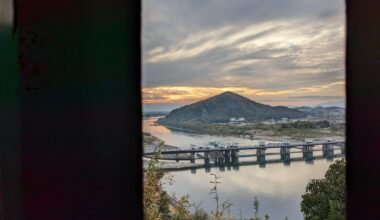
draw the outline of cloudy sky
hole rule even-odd
[[[275,106],[280,105],[293,106],[344,103],[345,89],[345,70],[344,66],[345,46],[345,9],[344,0],[176,0],[143,0],[143,11],[142,15],[143,27],[142,33],[143,63],[143,99],[144,107],[150,110],[176,107],[187,104],[227,91],[233,91],[259,102]]]

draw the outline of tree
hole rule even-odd
[[[269,220],[270,216],[269,218],[269,215],[265,214],[264,218],[265,220]]]
[[[329,167],[323,179],[314,179],[309,182],[306,188],[306,193],[302,195],[301,210],[304,214],[305,220],[322,220],[326,219],[331,220],[341,220],[345,219],[346,207],[346,192],[345,169],[345,160],[343,159],[337,161]]]
[[[144,197],[143,198],[144,219],[148,220],[152,219],[156,219],[160,218],[160,207],[162,210],[164,206],[160,204],[162,197],[162,192],[163,194],[161,179],[163,177],[164,173],[159,169],[156,166],[158,162],[158,157],[162,149],[163,149],[164,143],[160,143],[152,157],[150,161],[147,169],[144,173],[143,178]]]
[[[162,141],[157,147],[154,154],[149,162],[148,167],[143,175],[144,180],[143,184],[144,190],[143,204],[144,214],[144,220],[162,219],[163,214],[169,214],[170,210],[170,206],[174,206],[172,219],[180,220],[181,219],[191,219],[190,213],[188,209],[190,207],[189,202],[189,195],[182,196],[179,200],[173,195],[171,199],[168,194],[163,190],[163,184],[161,181],[165,173],[163,170],[157,167],[159,157],[164,146]],[[175,201],[175,205],[171,205],[171,200]],[[170,182],[172,181],[170,178]]]

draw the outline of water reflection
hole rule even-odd
[[[303,219],[299,206],[301,201],[301,197],[309,180],[315,178],[322,178],[325,172],[332,161],[322,160],[316,160],[311,164],[306,164],[303,162],[293,162],[290,167],[282,164],[266,164],[264,169],[259,166],[239,166],[237,170],[230,167],[224,167],[222,172],[218,167],[209,168],[209,173],[203,169],[196,170],[196,176],[188,171],[180,171],[172,172],[167,175],[174,175],[175,184],[171,185],[166,184],[165,188],[170,194],[174,193],[179,196],[189,194],[191,202],[202,202],[203,206],[206,210],[211,210],[215,207],[213,201],[208,193],[211,186],[209,183],[212,179],[210,173],[214,173],[221,177],[222,184],[218,187],[222,200],[229,199],[234,205],[232,209],[234,215],[238,216],[240,208],[247,216],[252,214],[252,210],[253,199],[256,194],[260,201],[260,212],[264,215],[266,212],[273,219],[285,219],[285,215],[290,219]]]

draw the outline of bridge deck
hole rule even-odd
[[[220,165],[216,164],[204,165],[206,164],[194,163],[183,164],[181,163],[171,163],[167,164],[160,164],[159,167],[164,170],[169,171],[176,171],[194,169],[211,168],[215,168],[219,167],[220,169]],[[314,156],[312,161],[306,161],[304,158],[300,157],[294,158],[290,158],[287,162],[286,160],[287,163],[298,162],[304,161],[308,163],[312,163],[315,160],[327,159],[322,156]],[[222,168],[236,167],[245,166],[256,165],[260,165],[260,162],[254,161],[242,161],[237,164],[231,166],[227,165]],[[284,163],[284,160],[278,159],[274,159],[270,160],[267,160],[264,164]],[[342,154],[336,154],[329,158],[330,160],[334,158],[341,158],[345,156]],[[211,171],[206,171],[209,172]]]
[[[213,148],[201,148],[203,149],[197,148],[195,149],[187,148],[175,150],[165,150],[161,151],[161,154],[170,154],[191,153],[213,152],[231,150],[249,150],[262,149],[266,149],[285,148],[283,147],[291,148],[295,148],[305,146],[310,146],[323,145],[327,144],[332,145],[344,144],[346,142],[344,141],[323,141],[323,142],[301,143],[278,144],[275,143],[267,144],[264,146],[255,145],[253,146],[230,146],[226,148],[219,147]],[[146,156],[154,154],[154,152],[145,152],[144,155]]]

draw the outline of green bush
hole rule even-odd
[[[304,214],[305,220],[344,220],[346,211],[346,189],[345,160],[343,159],[337,161],[329,167],[323,179],[314,179],[309,182],[306,188],[306,193],[302,195],[301,210]]]

